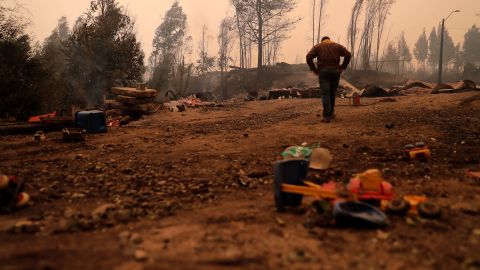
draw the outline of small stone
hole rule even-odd
[[[269,172],[265,171],[267,170],[256,169],[251,171],[247,174],[248,177],[253,178],[259,178],[264,177],[269,175]]]
[[[92,211],[92,216],[96,218],[100,218],[105,216],[107,212],[115,208],[116,207],[114,204],[110,204],[110,203],[108,204],[104,204],[98,207]]]
[[[75,158],[79,160],[82,159],[86,158],[87,156],[83,154],[77,154]]]
[[[72,198],[84,198],[86,195],[85,194],[80,192],[77,192],[72,194]]]
[[[458,203],[451,206],[452,211],[453,210],[458,210],[466,214],[473,215],[479,214],[480,212],[480,205],[478,205],[471,203]]]
[[[377,233],[377,238],[383,240],[387,240],[389,238],[390,234],[380,230],[378,230]]]
[[[134,258],[138,261],[144,261],[148,260],[148,256],[147,252],[141,249],[136,249],[138,250],[135,250],[134,254]]]
[[[38,223],[27,220],[23,220],[25,221],[20,221],[15,224],[12,229],[13,232],[16,233],[32,233],[32,234],[37,232],[40,230],[40,226]]]
[[[276,220],[276,221],[279,226],[284,227],[286,225],[285,221],[278,217],[274,219]]]
[[[411,218],[410,217],[406,217],[405,220],[408,225],[412,226],[416,226],[416,222]]]
[[[66,208],[64,211],[63,216],[68,219],[69,218],[73,218],[71,217],[75,216],[76,212],[74,209],[70,208]]]
[[[132,234],[131,234],[130,238],[130,242],[134,244],[141,244],[143,241],[143,239],[139,233],[134,233]]]
[[[119,240],[123,243],[127,243],[131,236],[132,235],[131,232],[127,231],[125,231],[121,232],[118,236]]]
[[[70,231],[70,230],[72,226],[72,222],[65,218],[61,218],[58,222],[56,227],[54,231],[54,232],[59,233],[66,232]]]
[[[114,217],[115,215],[115,220],[119,222],[127,222],[132,218],[132,214],[130,210],[126,209],[122,209],[117,211],[116,210]]]

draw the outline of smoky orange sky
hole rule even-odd
[[[425,27],[428,35],[432,28],[440,23],[442,17],[446,17],[452,10],[459,9],[462,13],[455,13],[448,20],[446,25],[455,42],[462,42],[465,32],[474,24],[480,25],[480,0],[397,0],[388,19],[386,30],[385,39],[395,40],[403,30],[411,48]],[[29,30],[40,43],[51,33],[61,16],[67,16],[71,27],[79,15],[86,11],[89,6],[90,0],[6,0],[7,5],[21,4],[28,10],[27,14],[33,23]],[[227,15],[234,15],[228,0],[178,0],[188,17],[189,31],[193,38],[193,58],[195,58],[197,45],[200,38],[202,26],[205,24],[208,28],[210,38],[209,45],[209,55],[216,55],[218,49],[216,37],[220,21]],[[150,55],[154,33],[166,11],[175,0],[119,0],[119,3],[128,9],[128,13],[135,19],[139,39],[142,43],[146,58]],[[298,23],[290,34],[290,38],[282,44],[280,60],[291,63],[303,62],[305,54],[311,46],[312,18],[311,10],[312,0],[299,0],[297,7],[291,15],[293,17],[301,17],[302,21]],[[349,20],[350,12],[355,0],[329,0],[325,10],[327,16],[323,28],[322,35],[328,35],[334,40],[346,44],[346,31]]]

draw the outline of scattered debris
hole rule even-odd
[[[34,135],[34,140],[37,141],[45,141],[46,137],[43,131],[37,131]]]
[[[84,141],[86,140],[87,132],[85,129],[81,128],[64,128],[62,131],[62,140],[64,141],[75,142]]]
[[[412,81],[410,80],[405,83],[406,84],[402,87],[404,91],[412,88],[423,88],[432,89],[433,87],[434,86],[430,83],[421,81]]]
[[[465,80],[457,82],[456,82],[449,84],[441,83],[436,85],[431,92],[432,94],[445,93],[456,93],[462,91],[477,90],[477,86],[476,83],[470,80]]]
[[[172,112],[182,112],[186,111],[187,108],[199,108],[212,107],[223,106],[220,104],[218,104],[214,102],[207,102],[203,101],[194,94],[187,97],[176,100],[171,101],[163,104],[165,108]]]
[[[393,98],[383,98],[385,99],[381,99],[380,102],[397,102],[397,100]]]
[[[366,87],[362,91],[361,97],[385,97],[390,96],[390,93],[386,90],[382,88],[375,85],[371,85]]]

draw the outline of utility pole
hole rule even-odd
[[[445,21],[454,13],[460,12],[460,10],[454,10],[444,19],[443,17],[442,20],[441,36],[440,41],[440,52],[439,59],[438,78],[438,82],[439,84],[442,83],[443,64],[443,56],[444,38],[444,33]]]
[[[443,64],[443,54],[444,36],[444,29],[445,19],[442,18],[442,26],[441,31],[440,48],[439,62],[438,77],[438,82],[439,84],[442,83]]]

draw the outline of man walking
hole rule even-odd
[[[306,61],[310,68],[319,78],[320,87],[322,96],[323,114],[322,122],[328,123],[335,117],[334,112],[336,93],[342,71],[346,69],[351,59],[351,53],[342,45],[332,42],[329,37],[323,37],[321,43],[314,46],[306,56]],[[340,57],[344,57],[343,63],[340,66]],[[313,61],[314,58],[317,58],[317,65],[316,67]]]

